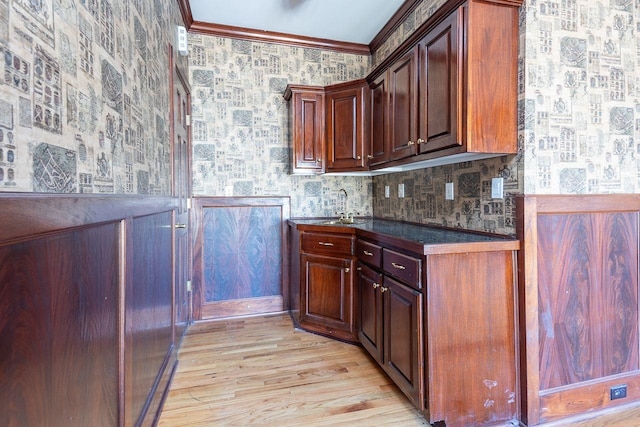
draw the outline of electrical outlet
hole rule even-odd
[[[504,179],[502,177],[498,177],[496,178],[492,178],[491,193],[491,198],[496,199],[503,199],[503,183]]]
[[[400,198],[404,198],[405,196],[404,188],[404,184],[402,183],[403,184],[398,184],[398,197]]]
[[[384,196],[385,198],[389,198],[390,196],[390,189],[389,185],[385,185],[384,190]]]
[[[622,399],[627,397],[627,386],[625,383],[624,385],[620,385],[611,387],[610,390],[610,400]]]
[[[445,199],[448,200],[454,200],[454,186],[453,182],[450,182],[445,184]]]

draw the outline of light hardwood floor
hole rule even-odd
[[[180,362],[159,422],[158,426],[336,426],[340,425],[361,426],[419,426],[428,424],[421,415],[360,347],[340,342],[295,329],[288,314],[279,315],[198,323],[191,326],[183,342],[179,356]]]
[[[368,355],[359,347],[294,329],[289,314],[273,315],[193,324],[189,329],[181,347],[179,358],[180,362],[159,421],[159,426],[310,426],[429,426],[427,422]],[[556,426],[595,427],[623,427],[640,426],[640,408],[629,410],[578,422],[565,422]]]

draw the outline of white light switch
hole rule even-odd
[[[445,199],[448,200],[454,200],[454,186],[453,182],[450,182],[445,184]]]
[[[405,196],[404,188],[404,184],[402,183],[403,184],[398,184],[398,197],[400,198],[404,198]]]
[[[502,177],[498,177],[496,178],[492,178],[491,195],[492,199],[502,199],[503,197],[503,179]]]
[[[385,198],[389,198],[390,196],[390,189],[389,185],[385,185],[384,192],[384,196]]]

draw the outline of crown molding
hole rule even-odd
[[[405,1],[385,25],[372,40],[369,45],[370,52],[374,53],[392,34],[418,6],[422,0],[405,0]]]
[[[190,6],[189,0],[177,0],[178,6],[180,10],[185,28],[189,29],[194,22]]]
[[[360,55],[371,55],[368,45],[295,35],[247,28],[208,23],[199,21],[194,21],[188,29],[191,33],[248,40],[294,46],[308,48],[314,48],[341,52]]]

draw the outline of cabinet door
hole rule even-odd
[[[383,295],[381,291],[382,275],[363,265],[359,265],[359,295],[359,338],[362,345],[372,356],[378,363],[383,364]]]
[[[384,73],[375,80],[370,86],[370,139],[368,159],[370,167],[388,161],[389,157],[389,117],[388,82],[387,73]]]
[[[364,126],[365,94],[366,82],[362,81],[346,88],[341,85],[341,89],[335,90],[327,87],[326,94],[327,146],[327,171],[363,170],[365,166],[365,137]]]
[[[419,410],[424,410],[424,363],[423,344],[422,297],[421,293],[385,276],[382,290],[385,295],[384,320],[385,324],[384,335],[384,369],[388,374]]]
[[[325,148],[324,131],[324,96],[321,92],[311,89],[307,91],[294,92],[292,97],[293,101],[292,107],[293,139],[293,173],[320,173],[324,172],[324,152]]]
[[[458,97],[462,95],[461,78],[462,74],[461,57],[458,52],[458,45],[460,38],[458,32],[463,26],[459,22],[459,18],[463,14],[458,11],[449,16],[425,37],[420,43],[420,113],[419,152],[423,153],[443,149],[462,144],[462,132],[459,127],[462,119],[460,109],[463,103]]]
[[[353,259],[324,256],[302,253],[301,258],[301,277],[303,285],[301,299],[301,322],[304,327],[317,332],[335,336],[342,339],[353,340],[356,335],[354,317],[354,301],[352,273],[353,267]]]
[[[389,71],[390,109],[389,126],[391,131],[390,138],[391,147],[390,154],[390,159],[395,160],[411,156],[416,154],[417,124],[418,106],[417,102],[418,96],[417,59],[418,48],[417,46],[392,65]]]

